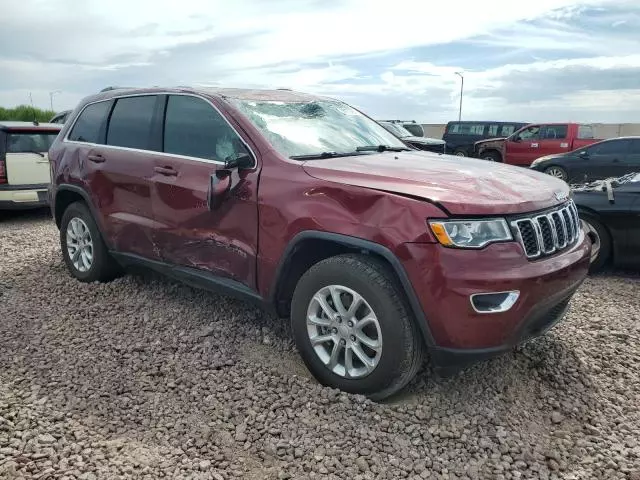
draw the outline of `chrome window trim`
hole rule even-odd
[[[194,97],[202,100],[209,104],[222,118],[237,136],[250,153],[253,159],[253,165],[246,170],[254,170],[257,166],[257,156],[252,148],[244,139],[215,104],[208,99],[201,95],[192,93],[161,91],[157,92],[136,93],[130,94],[118,95],[104,99],[97,100],[84,105],[81,111],[76,115],[61,142],[66,143],[91,146],[142,153],[151,154],[175,158],[197,161],[217,165],[225,165],[224,161],[203,158],[144,149],[131,148],[112,145],[78,141],[72,140],[68,138],[78,120],[86,108],[92,105],[104,102],[114,101],[123,98],[146,96],[174,95]]]

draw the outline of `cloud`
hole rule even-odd
[[[640,7],[634,0],[540,0],[525,7],[510,0],[495,0],[489,9],[483,2],[467,2],[462,16],[458,2],[441,3],[435,8],[427,2],[418,2],[408,10],[386,1],[354,0],[282,0],[274,3],[257,0],[216,1],[202,0],[161,1],[23,0],[4,8],[0,23],[0,105],[23,103],[31,91],[37,104],[48,105],[50,91],[63,90],[54,100],[59,107],[72,108],[82,97],[108,85],[216,85],[278,88],[285,87],[339,97],[378,117],[404,117],[426,122],[443,122],[457,116],[460,82],[455,71],[465,71],[464,118],[508,118],[534,121],[560,119],[624,121],[637,120],[640,62],[637,52],[637,32],[640,27]],[[615,92],[625,99],[622,105]]]

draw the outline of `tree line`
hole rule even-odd
[[[14,108],[8,108],[0,107],[0,121],[24,121],[31,122],[35,119],[40,123],[48,122],[55,114],[53,111],[36,108],[26,105],[20,105]]]

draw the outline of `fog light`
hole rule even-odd
[[[505,312],[512,308],[519,297],[520,291],[508,291],[506,292],[498,292],[475,294],[470,296],[471,305],[477,313],[500,313]]]

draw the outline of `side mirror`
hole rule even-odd
[[[247,153],[240,153],[229,156],[225,160],[225,164],[224,168],[229,170],[232,169],[244,169],[249,168],[252,164],[253,160],[251,156]]]

